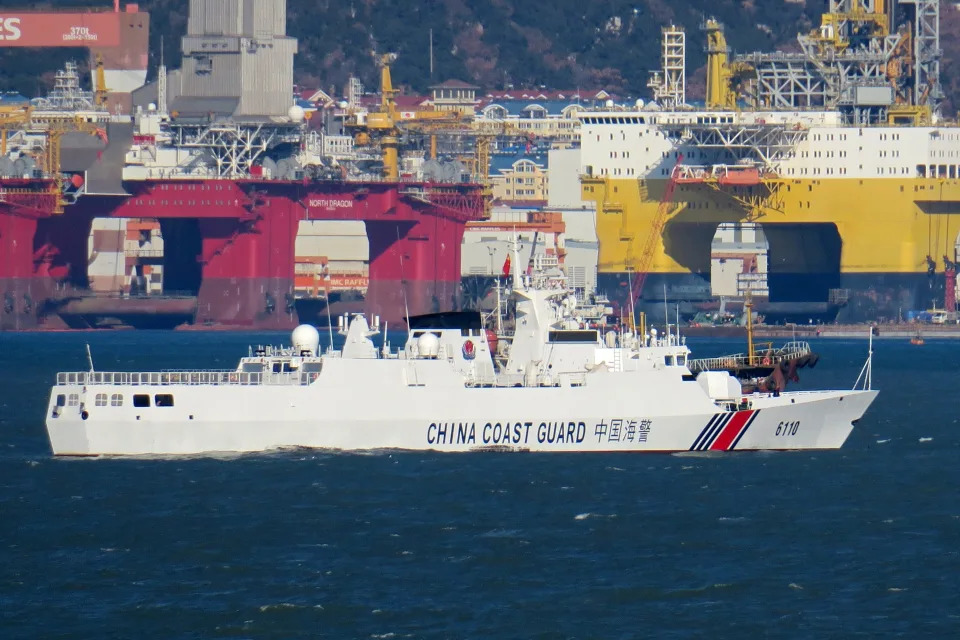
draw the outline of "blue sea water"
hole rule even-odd
[[[960,342],[929,340],[921,348],[893,339],[877,341],[874,372],[880,396],[841,451],[725,454],[701,457],[666,455],[377,453],[367,455],[298,451],[237,457],[176,459],[52,459],[42,423],[47,394],[55,371],[86,369],[85,343],[89,342],[98,368],[106,370],[233,366],[248,344],[283,339],[277,334],[119,332],[80,334],[0,334],[0,638],[735,638],[960,637],[960,399]],[[823,339],[813,344],[823,358],[815,370],[802,372],[805,388],[851,386],[865,356],[865,342]],[[697,355],[717,355],[742,348],[736,341],[700,340],[693,342]]]

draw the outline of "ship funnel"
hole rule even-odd
[[[318,329],[308,324],[303,324],[296,327],[292,333],[291,337],[291,341],[294,348],[299,354],[313,356],[317,355],[320,341]]]

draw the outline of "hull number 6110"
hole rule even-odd
[[[800,425],[800,421],[781,421],[776,428],[776,436],[789,436],[796,435]]]

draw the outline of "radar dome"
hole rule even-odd
[[[418,337],[417,344],[418,352],[422,358],[435,358],[439,355],[440,345],[440,340],[435,334],[428,332]]]
[[[294,329],[291,336],[291,341],[295,350],[300,353],[308,352],[309,355],[317,355],[319,346],[319,333],[317,329],[311,325],[301,324]]]
[[[299,123],[304,121],[305,117],[305,110],[301,107],[297,105],[294,105],[289,108],[288,112],[288,116],[292,122]]]
[[[644,107],[645,103],[643,99],[637,99],[635,103],[635,105],[637,109],[641,109]]]
[[[614,107],[615,104],[613,100],[612,99],[608,99],[607,101],[606,99],[605,105],[607,108],[611,108]]]

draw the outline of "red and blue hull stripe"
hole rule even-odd
[[[759,409],[732,412],[716,413],[708,422],[690,448],[691,451],[723,451],[734,450],[739,442],[759,413]]]

